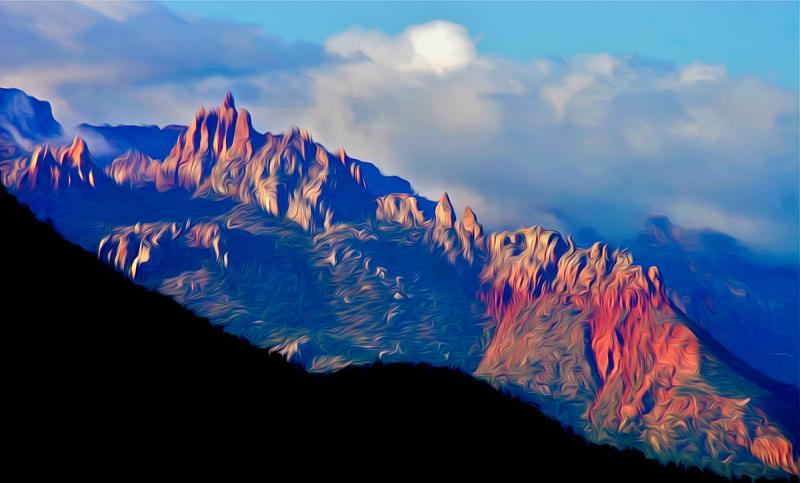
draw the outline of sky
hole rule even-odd
[[[798,2],[601,2],[274,2],[267,5],[255,2],[225,2],[165,2],[173,10],[189,15],[223,18],[258,25],[266,31],[290,41],[308,41],[322,43],[330,36],[355,26],[378,29],[392,35],[402,32],[407,26],[442,19],[463,25],[479,40],[478,49],[483,53],[522,59],[539,56],[570,56],[583,53],[604,52],[620,55],[635,52],[641,55],[680,63],[701,62],[726,65],[732,75],[755,75],[791,88],[797,88],[800,53],[798,49]]]
[[[343,146],[351,155],[377,164],[384,172],[405,177],[424,195],[436,199],[446,190],[458,210],[469,204],[488,228],[512,228],[537,224],[571,233],[589,228],[611,242],[632,238],[650,216],[664,215],[682,227],[723,232],[766,259],[797,261],[800,208],[798,150],[798,2],[758,3],[334,3],[78,3],[36,4],[3,2],[0,8],[0,87],[16,87],[53,104],[55,116],[67,127],[81,123],[188,124],[199,106],[218,105],[228,89],[251,112],[257,130],[284,131],[294,125],[303,127],[332,151]]]

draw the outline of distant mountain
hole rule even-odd
[[[256,133],[247,110],[237,109],[230,93],[218,108],[200,110],[163,160],[132,151],[117,158],[100,173],[79,140],[47,165],[52,176],[39,184],[40,162],[36,156],[0,163],[3,183],[41,217],[49,217],[62,233],[136,281],[172,297],[229,331],[302,364],[310,371],[327,372],[376,361],[419,362],[459,368],[527,400],[593,442],[637,449],[660,461],[693,464],[726,475],[771,476],[798,475],[797,390],[765,378],[727,351],[671,300],[659,268],[636,266],[630,253],[600,243],[584,248],[558,233],[538,227],[487,233],[467,206],[460,217],[446,192],[436,204],[417,195],[405,181],[383,175],[373,166],[350,157],[343,151],[331,153],[298,128],[283,134]],[[89,167],[94,182],[82,183],[81,174]],[[74,152],[84,153],[76,169]]]
[[[140,152],[152,158],[163,159],[169,152],[180,135],[187,130],[186,126],[171,125],[161,128],[157,126],[111,125],[96,126],[87,124],[80,124],[77,128],[78,135],[86,139],[96,158],[100,164],[106,164],[116,158],[130,152]]]
[[[667,292],[671,301],[724,345],[756,368],[778,379],[797,385],[800,378],[800,265],[758,263],[758,257],[750,253],[735,240],[726,235],[708,230],[690,230],[674,225],[666,217],[651,218],[638,237],[626,244],[642,263],[657,265],[669,282]]]
[[[30,96],[18,89],[0,88],[0,158],[8,158],[18,154],[32,151],[34,145],[56,140],[61,137],[63,133],[61,125],[53,118],[51,106],[48,102],[39,100]]]

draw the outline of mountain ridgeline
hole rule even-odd
[[[798,474],[797,391],[761,376],[728,352],[671,300],[658,268],[636,266],[630,253],[599,243],[580,248],[570,238],[538,226],[510,231],[486,232],[468,206],[460,217],[446,192],[436,204],[417,194],[404,179],[384,175],[373,165],[350,157],[343,149],[333,154],[298,128],[282,134],[257,133],[246,110],[237,108],[230,93],[218,108],[200,110],[162,160],[133,146],[102,165],[91,156],[85,142],[77,136],[70,147],[43,146],[0,163],[2,183],[41,218],[49,218],[63,235],[142,285],[168,295],[228,331],[303,365],[308,371],[325,373],[375,361],[424,363],[460,369],[528,401],[590,441],[638,450],[658,461],[700,466],[725,476],[782,477]]]

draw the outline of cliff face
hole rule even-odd
[[[733,362],[670,299],[658,268],[634,265],[632,254],[599,244],[583,249],[556,232],[536,227],[487,234],[472,209],[465,208],[461,217],[446,192],[436,204],[415,194],[408,184],[380,174],[373,165],[351,158],[342,149],[334,155],[299,129],[276,135],[255,132],[249,115],[228,95],[219,108],[201,109],[163,161],[132,150],[99,171],[79,137],[67,148],[40,147],[32,155],[0,163],[4,184],[21,196],[53,196],[46,213],[68,233],[94,232],[110,219],[115,222],[91,243],[100,258],[138,282],[169,295],[228,330],[304,364],[309,370],[326,372],[376,360],[425,362],[457,367],[514,392],[593,441],[638,449],[656,459],[700,465],[725,475],[776,476],[798,473],[797,432],[784,407],[771,402],[784,396]],[[121,199],[125,215],[140,222],[122,224],[104,209]],[[84,186],[85,197],[60,196]],[[194,219],[168,219],[175,212],[187,213]]]
[[[789,439],[769,420],[755,399],[764,393],[727,368],[697,337],[684,317],[669,304],[657,267],[650,267],[645,274],[628,253],[617,251],[609,255],[607,247],[597,244],[588,249],[578,248],[555,233],[537,228],[493,234],[489,244],[490,259],[480,276],[486,287],[482,296],[499,325],[476,373],[512,387],[527,398],[542,405],[591,439],[623,445],[634,442],[648,454],[663,461],[682,459],[685,452],[694,453],[702,464],[724,474],[760,474],[767,467],[797,473],[799,467]]]

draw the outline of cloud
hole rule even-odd
[[[680,70],[679,75],[680,82],[684,84],[689,85],[700,82],[717,82],[726,79],[726,70],[724,66],[715,66],[698,63],[693,63]]]
[[[355,29],[329,39],[325,44],[328,51],[346,57],[354,58],[358,53],[371,62],[399,70],[414,70],[431,72],[441,75],[463,68],[476,59],[476,53],[474,43],[463,26],[446,21],[435,21],[429,23],[412,27],[396,37],[389,37],[379,31]]]
[[[639,227],[646,216],[667,214],[693,227],[719,229],[766,253],[795,256],[798,211],[780,200],[798,198],[797,95],[755,78],[728,77],[724,67],[699,64],[677,66],[634,56],[584,55],[569,59],[547,58],[522,62],[473,54],[456,69],[435,72],[411,69],[408,50],[412,28],[394,37],[372,31],[353,30],[332,39],[325,46],[340,55],[344,46],[369,46],[358,56],[308,72],[310,97],[306,108],[294,113],[295,119],[327,143],[347,146],[352,153],[375,161],[386,170],[409,178],[423,193],[435,198],[448,185],[454,204],[476,203],[479,216],[495,227],[540,223],[573,231],[591,225],[608,238],[622,240]],[[466,32],[459,33],[462,42],[471,42]]]
[[[372,31],[352,30],[330,40],[325,47],[340,54],[342,44],[368,47],[363,55],[310,71],[310,101],[296,119],[325,142],[347,146],[350,151],[376,162],[385,169],[409,178],[425,194],[437,198],[442,187],[449,186],[454,203],[476,202],[484,206],[488,223],[496,227],[540,223],[573,231],[591,225],[608,238],[621,241],[640,226],[646,216],[668,214],[692,227],[718,229],[742,240],[756,250],[774,255],[797,256],[797,204],[787,207],[785,200],[798,198],[797,96],[789,91],[754,78],[728,76],[724,67],[694,63],[683,67],[630,55],[590,54],[567,59],[545,58],[522,62],[474,54],[450,71],[409,70],[407,46],[415,29],[433,28],[437,23],[412,28],[394,37]],[[472,42],[466,31],[457,34],[463,43]]]
[[[210,19],[181,17],[154,3],[123,11],[58,4],[51,10],[0,3],[0,84],[16,86],[54,102],[56,115],[65,123],[188,123],[198,104],[217,104],[228,88],[237,95],[238,104],[249,108],[259,129],[282,130],[293,124],[304,127],[330,148],[345,147],[350,154],[376,163],[386,172],[406,177],[424,194],[437,199],[446,188],[458,210],[471,203],[484,223],[493,228],[540,224],[572,232],[591,226],[607,239],[624,240],[650,215],[666,214],[693,227],[716,228],[738,238],[755,250],[783,257],[798,257],[798,95],[754,77],[729,76],[724,66],[695,63],[682,66],[634,55],[589,54],[566,58],[551,57],[515,60],[481,54],[478,43],[463,26],[441,20],[411,27],[393,36],[377,30],[351,29],[328,39],[324,45],[288,44],[248,25]],[[60,17],[72,19],[55,29]]]
[[[184,18],[155,3],[119,2],[104,4],[93,2],[69,3],[53,3],[42,9],[38,3],[0,3],[0,84],[19,87],[38,97],[52,100],[57,116],[67,124],[82,122],[121,122],[143,122],[151,114],[160,123],[166,111],[141,93],[152,92],[152,86],[184,85],[190,86],[216,76],[231,79],[279,71],[290,71],[325,63],[330,58],[322,46],[308,43],[288,43],[266,34],[257,27],[207,18]],[[196,89],[189,87],[191,101],[196,101]],[[118,103],[118,107],[102,105],[108,102]]]
[[[753,246],[779,248],[786,239],[790,239],[794,234],[789,226],[779,224],[765,217],[738,214],[738,212],[724,212],[718,207],[687,199],[664,206],[664,213],[680,226],[690,229],[710,229],[718,232],[732,234],[746,245]]]
[[[147,3],[137,2],[99,2],[95,0],[79,0],[76,3],[101,13],[109,18],[119,22],[126,21],[129,17],[145,12],[148,8]]]

